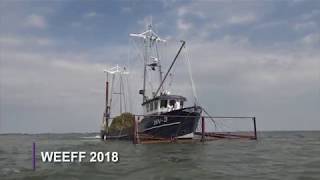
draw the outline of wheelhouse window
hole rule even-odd
[[[183,105],[183,103],[185,102],[181,101],[180,102],[180,108],[183,108],[184,103]]]
[[[160,104],[160,108],[167,108],[167,100],[161,100]]]
[[[158,100],[154,101],[154,110],[157,110],[158,108],[158,101],[156,101]]]
[[[153,111],[154,107],[153,106],[153,102],[151,102],[150,105],[150,111]]]
[[[170,106],[174,106],[176,102],[175,100],[170,100],[169,103]]]
[[[149,112],[150,111],[149,106],[149,104],[146,104],[146,111]]]

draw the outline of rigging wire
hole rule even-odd
[[[124,107],[124,112],[126,112],[126,99],[124,86],[122,74],[120,74],[120,84],[121,82],[120,88],[121,86],[121,91],[119,92],[121,92],[120,96],[124,97],[123,98],[124,105],[123,103]]]
[[[212,122],[214,123],[215,129],[217,129],[217,127],[216,122],[208,112],[202,107],[201,107],[204,113],[208,115],[206,116],[209,116]]]
[[[114,88],[114,83],[115,75],[113,74],[112,76],[111,89],[110,104],[110,109],[109,110],[111,114],[112,100]]]
[[[132,110],[132,103],[131,90],[128,78],[128,76],[124,76],[127,78],[125,78],[127,86],[127,92],[128,100],[129,108],[129,112],[133,111]]]
[[[168,45],[167,40],[164,44],[164,47],[160,49],[162,54],[163,54],[163,59],[164,59],[168,60],[168,56],[169,58],[168,53]],[[163,90],[166,90],[166,87],[168,84],[166,81],[163,86]]]
[[[185,46],[185,53],[184,53],[186,61],[187,61],[188,71],[189,78],[191,85],[193,93],[194,99],[194,103],[197,104],[198,104],[198,99],[196,90],[195,85],[193,78],[191,66],[190,60],[188,52],[187,46]]]
[[[143,61],[144,57],[142,50],[140,49],[142,48],[138,48],[137,42],[136,42],[133,40],[130,41],[133,43],[134,47],[138,53],[138,56],[140,56],[140,58],[137,58],[141,61],[142,61],[143,64],[144,62],[143,63],[144,59]]]
[[[153,84],[152,85],[152,80],[151,73],[149,73],[148,79],[148,83],[150,87],[150,91],[151,93],[155,90],[154,89]],[[151,95],[152,98],[152,94]]]
[[[158,59],[157,58],[158,63],[157,61],[159,70],[159,77],[160,75],[159,79],[159,83],[161,83],[162,79],[162,72],[161,65],[160,61],[161,63],[161,58],[159,54],[158,46],[157,42],[155,45],[156,49],[156,55]],[[163,85],[161,88],[161,92],[163,92]]]
[[[130,43],[131,43],[129,47],[131,47],[133,52],[135,52],[135,56],[130,56],[131,58],[130,57],[131,62],[129,68],[130,66],[133,70],[132,66],[133,67],[132,65],[137,66],[137,64],[141,63],[144,64],[144,54],[142,49],[145,47],[139,46],[138,40],[134,40],[130,38]],[[130,85],[128,86],[130,93],[129,94],[130,101],[131,103],[132,101],[132,97],[130,95],[132,88],[130,86],[133,85],[133,89],[136,90],[137,87],[133,84],[129,83],[126,84]],[[135,71],[131,72],[133,73],[140,77],[141,78],[143,78],[143,75],[140,73],[136,73]],[[131,83],[132,81],[131,77],[135,77],[135,75],[133,75],[127,78],[128,83],[129,81],[129,79]],[[137,110],[137,107],[133,108],[133,105],[130,103],[130,106],[131,110]],[[136,60],[138,61],[135,61]]]

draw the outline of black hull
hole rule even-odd
[[[100,133],[101,137],[101,139],[104,139],[104,136],[106,136],[106,139],[116,139],[131,140],[133,137],[133,127],[128,127],[130,128],[126,128],[119,130],[111,130],[110,132],[106,133],[105,131],[101,131]]]
[[[190,107],[172,111],[166,113],[162,113],[161,116],[146,116],[141,122],[139,126],[139,133],[147,134],[153,137],[166,138],[174,138],[182,136],[189,134],[194,133],[197,127],[202,110],[201,107],[196,106],[194,107]]]

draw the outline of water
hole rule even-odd
[[[97,134],[52,134],[30,135],[0,135],[0,179],[75,179],[122,179],[155,179],[159,180],[164,179],[277,179],[320,179],[320,131],[315,132],[267,132],[259,133],[259,141],[237,140],[220,140],[203,143],[187,144],[162,144],[134,145],[130,142],[120,141],[115,141],[106,143],[94,138],[81,138],[84,137],[93,137]],[[93,151],[118,151],[120,158],[119,163],[57,163],[53,164],[40,162],[40,151],[84,151],[88,152]],[[32,143],[34,140],[37,144],[37,167],[36,172],[32,171]]]

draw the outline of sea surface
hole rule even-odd
[[[128,141],[112,141],[104,142],[94,138],[97,134],[92,133],[88,134],[42,134],[34,135],[12,134],[0,135],[0,179],[48,179],[53,180],[66,179],[71,180],[84,179],[88,180],[103,179],[139,180],[144,179],[155,179],[157,180],[168,179],[176,180],[181,179],[195,179],[199,180],[206,179],[224,179],[228,180],[233,179],[286,179],[290,180],[299,179],[320,179],[320,131],[316,131],[302,132],[297,131],[293,132],[260,132],[258,141],[250,140],[219,140],[202,143],[172,144],[141,144],[135,145]],[[40,155],[40,151],[84,151],[89,152],[93,151],[112,152],[119,152],[119,162],[115,163],[110,162],[98,163],[81,162],[67,163],[42,163]],[[32,143],[36,141],[36,170],[32,171]]]

